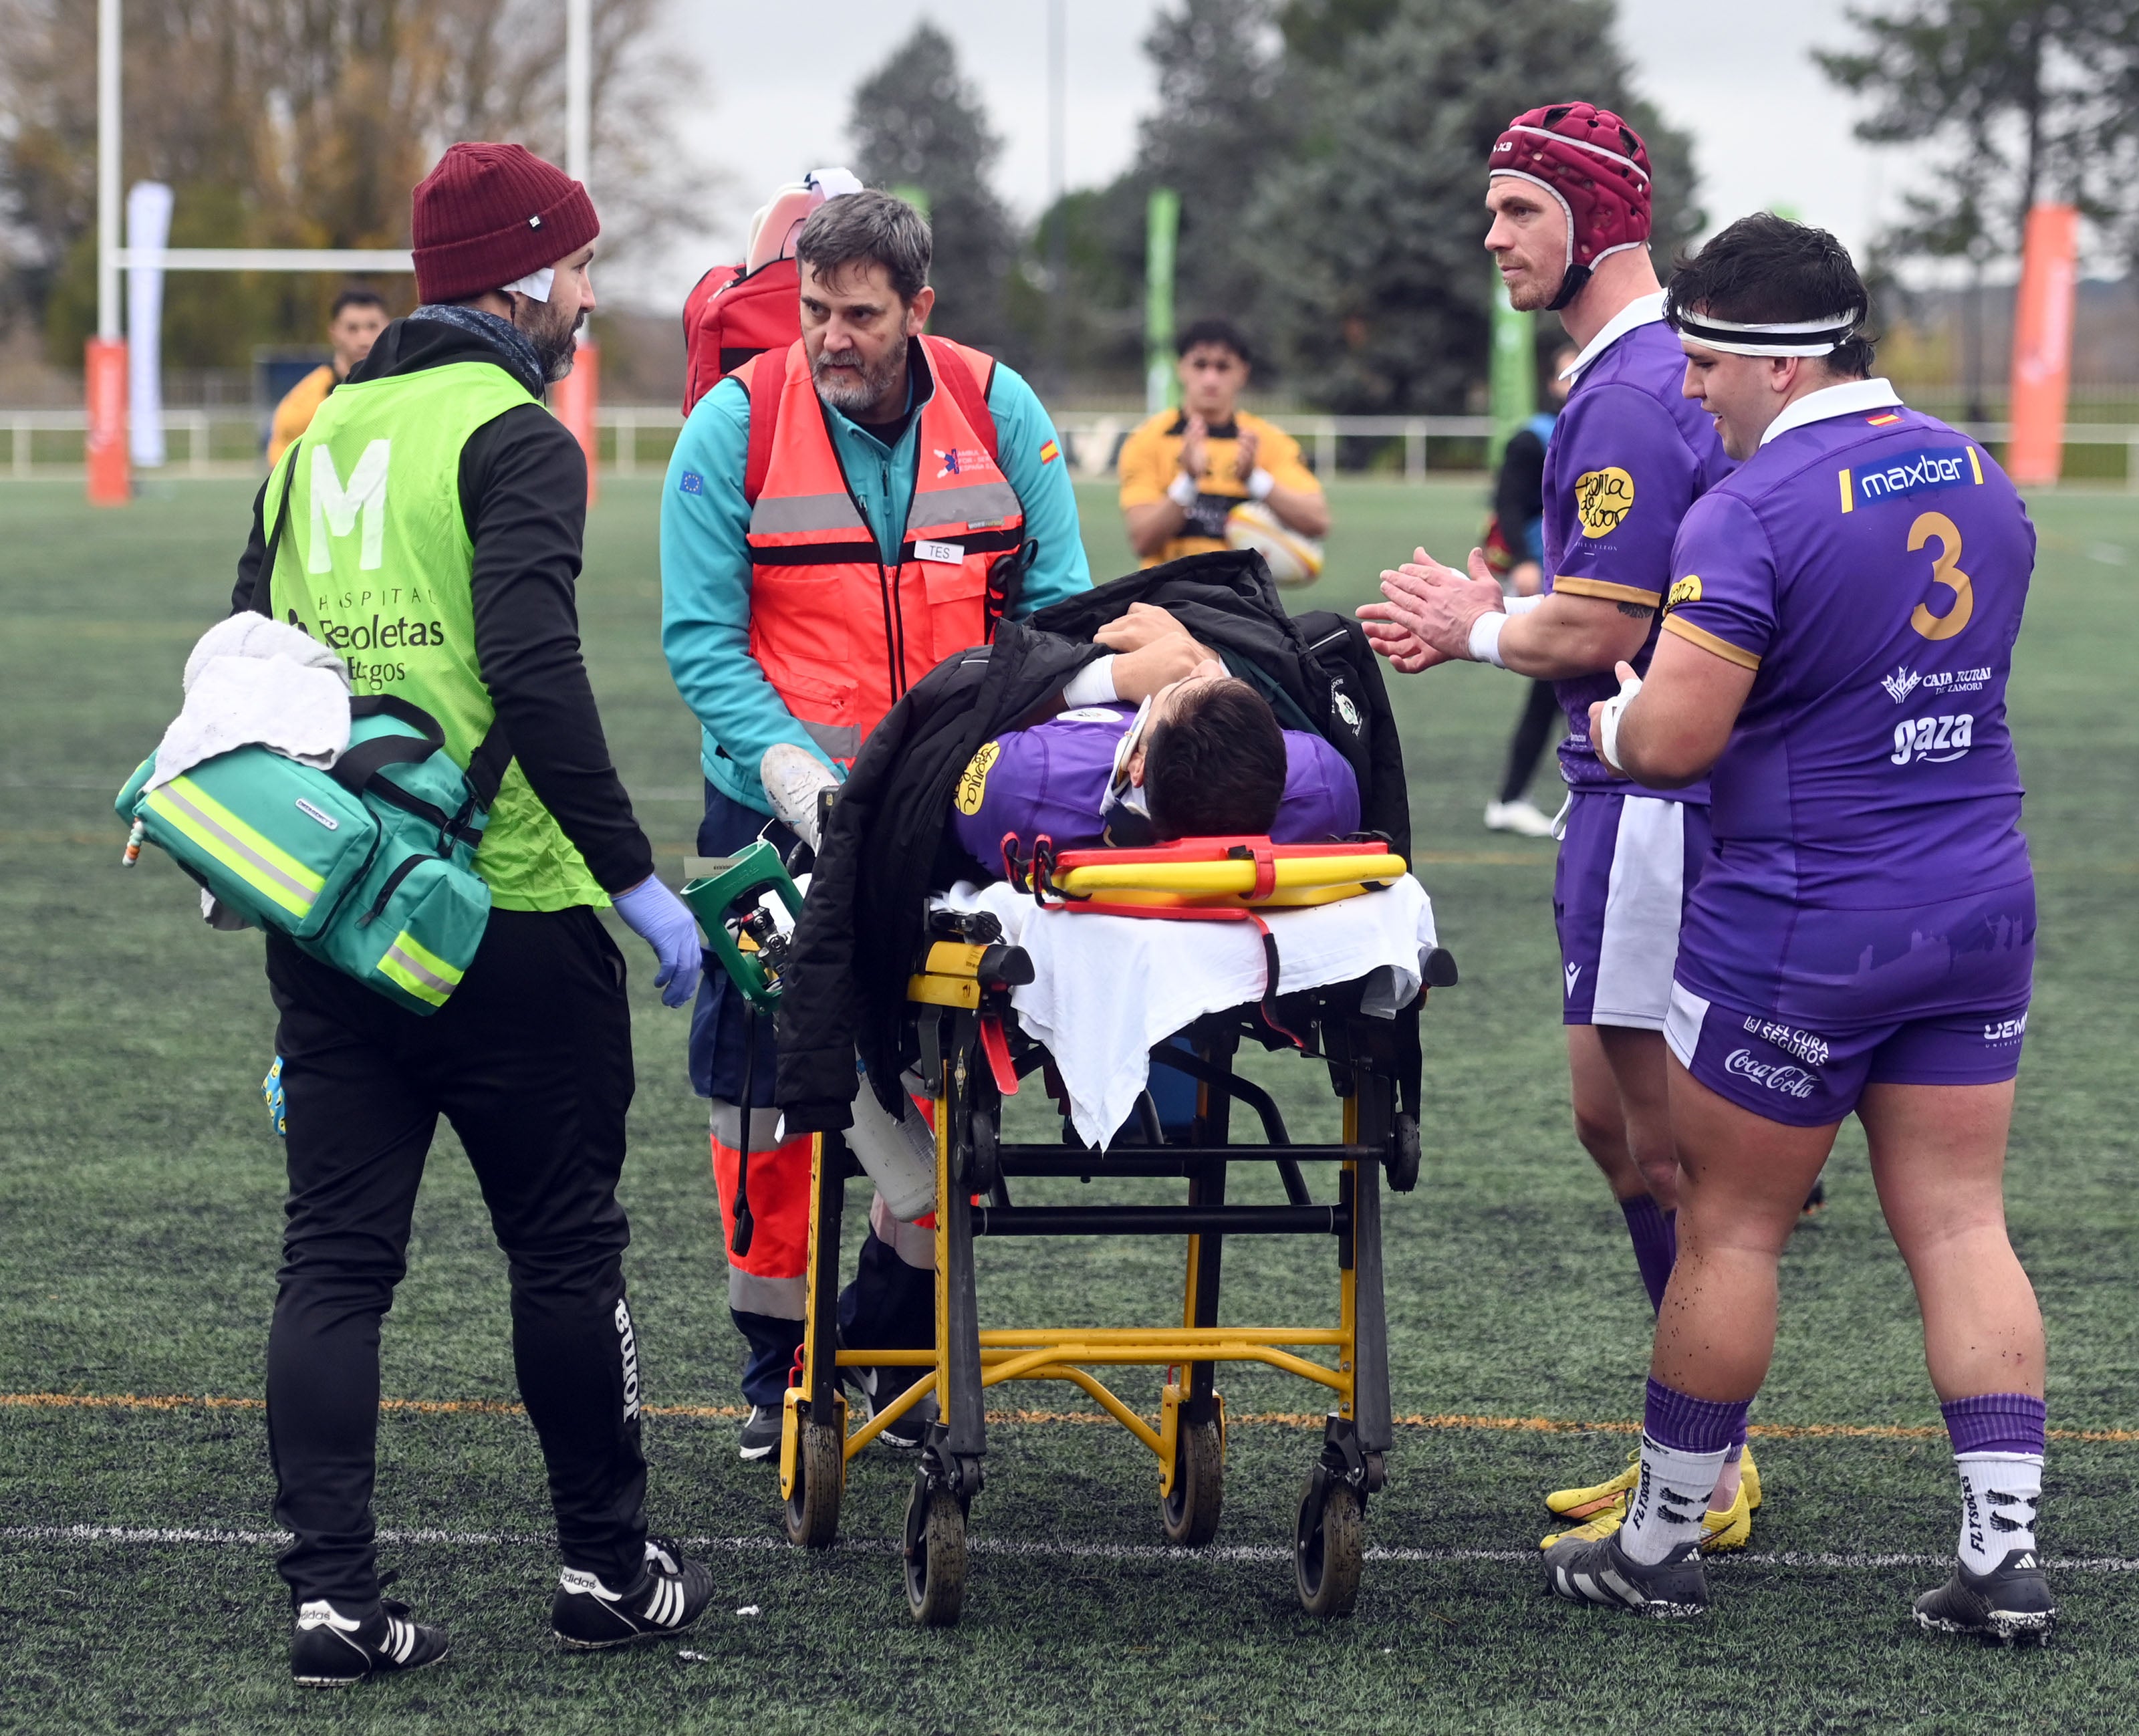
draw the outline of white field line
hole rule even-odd
[[[969,1538],[967,1550],[975,1554],[1016,1558],[1193,1562],[1276,1562],[1290,1559],[1290,1548],[1278,1545],[1238,1545],[1187,1549],[1157,1545],[1001,1539]],[[279,1548],[291,1541],[288,1533],[230,1527],[139,1527],[84,1525],[0,1527],[0,1542]],[[1736,1552],[1707,1558],[1711,1567],[1759,1566],[1838,1570],[1931,1569],[1951,1566],[1951,1557],[1900,1553],[1785,1552]],[[552,1548],[555,1538],[548,1534],[383,1528],[376,1535],[380,1545]],[[1538,1561],[1538,1551],[1370,1547],[1364,1552],[1368,1561],[1415,1563],[1526,1563]],[[790,1547],[777,1537],[694,1538],[678,1539],[685,1548],[720,1553],[786,1553]],[[2045,1558],[2044,1566],[2052,1571],[2108,1574],[2139,1573],[2139,1558]],[[835,1547],[842,1553],[895,1556],[902,1545],[895,1539],[842,1538]]]

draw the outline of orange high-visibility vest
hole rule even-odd
[[[750,457],[745,492],[753,508],[747,536],[753,561],[749,649],[789,709],[831,759],[849,764],[864,737],[908,688],[948,655],[988,641],[1024,536],[1022,506],[996,461],[997,434],[986,396],[995,363],[984,354],[936,336],[918,339],[934,384],[918,411],[914,488],[897,561],[886,562],[847,482],[799,340],[782,356],[768,351],[738,370],[751,397]]]

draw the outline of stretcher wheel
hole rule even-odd
[[[909,1607],[915,1619],[926,1626],[948,1626],[957,1622],[962,1602],[967,1563],[965,1512],[954,1494],[944,1488],[930,1488],[924,1479],[918,1480],[909,1503],[907,1519],[904,1572]]]
[[[1356,1597],[1363,1559],[1363,1510],[1358,1494],[1346,1483],[1325,1479],[1319,1474],[1311,1477],[1296,1519],[1294,1557],[1296,1588],[1304,1608],[1313,1616],[1334,1617],[1351,1614]]]
[[[843,1491],[844,1465],[844,1443],[837,1426],[805,1419],[798,1425],[795,1483],[784,1513],[786,1532],[791,1544],[813,1548],[828,1548],[835,1539]]]
[[[1182,1425],[1177,1435],[1172,1490],[1161,1499],[1165,1535],[1172,1543],[1197,1548],[1210,1543],[1218,1529],[1222,1506],[1224,1464],[1222,1435],[1216,1421]]]

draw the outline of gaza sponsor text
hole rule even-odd
[[[1972,746],[1973,713],[1926,716],[1902,721],[1894,726],[1890,761],[1897,766],[1919,760],[1944,763],[1961,758]]]
[[[1811,1067],[1824,1066],[1829,1059],[1830,1048],[1826,1039],[1814,1034],[1779,1023],[1765,1021],[1749,1015],[1743,1022],[1745,1031],[1789,1053]]]
[[[1725,1071],[1760,1083],[1764,1088],[1800,1100],[1811,1096],[1818,1081],[1802,1068],[1786,1064],[1757,1061],[1747,1049],[1732,1050],[1725,1061]]]

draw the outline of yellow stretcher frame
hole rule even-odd
[[[1158,1490],[1170,1538],[1202,1543],[1216,1530],[1225,1444],[1223,1398],[1209,1382],[1218,1363],[1255,1362],[1292,1374],[1329,1391],[1331,1401],[1322,1460],[1310,1477],[1295,1539],[1295,1575],[1303,1601],[1315,1614],[1347,1611],[1358,1583],[1365,1497],[1381,1484],[1388,1423],[1385,1329],[1380,1290],[1378,1176],[1385,1162],[1394,1179],[1404,1136],[1395,1080],[1356,1068],[1343,1103],[1341,1148],[1297,1147],[1336,1158],[1347,1230],[1340,1234],[1337,1324],[1243,1327],[1199,1323],[1198,1273],[1206,1269],[1203,1234],[1188,1233],[1179,1327],[977,1328],[975,1372],[982,1391],[1017,1380],[1073,1384],[1158,1459]],[[780,1455],[780,1488],[792,1541],[820,1547],[832,1541],[846,1465],[888,1426],[933,1395],[945,1416],[955,1396],[959,1343],[952,1318],[953,1221],[969,1215],[952,1156],[961,1092],[987,1063],[962,1048],[944,1057],[935,1103],[937,1198],[958,1208],[935,1212],[935,1347],[932,1350],[836,1349],[826,1323],[836,1294],[836,1239],[829,1270],[821,1266],[820,1216],[849,1172],[843,1147],[820,1134],[815,1139],[801,1384],[787,1391]],[[976,1456],[962,1484],[928,1468],[943,1429],[937,1424],[909,1510],[906,1553],[909,1598],[918,1619],[936,1624],[955,1621],[963,1593],[965,1507],[980,1486]],[[908,1005],[917,1015],[967,1020],[1008,1016],[1007,995],[980,979],[984,946],[937,941],[908,984]],[[807,1396],[837,1391],[837,1368],[863,1366],[923,1367],[925,1375],[852,1430],[842,1394],[828,1423],[812,1417]],[[1206,1369],[1202,1421],[1184,1425],[1190,1389],[1177,1376],[1165,1383],[1155,1424],[1092,1372],[1096,1367],[1158,1367],[1180,1372]],[[1374,1401],[1363,1437],[1359,1424],[1363,1264],[1371,1267]],[[1378,1079],[1378,1125],[1363,1142],[1360,1082]],[[1224,1094],[1230,1099],[1260,1095],[1228,1071]],[[1211,1114],[1211,1084],[1198,1084],[1198,1123]],[[1409,1127],[1409,1178],[1417,1175],[1416,1110]],[[1375,863],[1350,858],[1353,893],[1362,891],[1356,877]],[[1093,1154],[1094,1173],[1104,1172],[1109,1159]],[[1334,1367],[1303,1352],[1333,1352]],[[1416,1073],[1403,1098],[1417,1102]],[[1415,1064],[1417,1007],[1410,1010]]]

